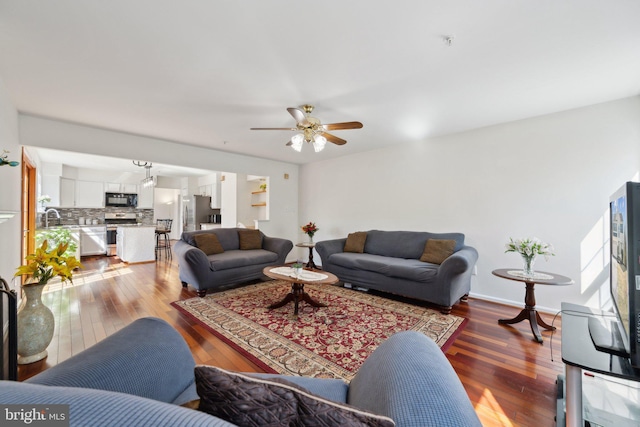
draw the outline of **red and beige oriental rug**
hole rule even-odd
[[[302,376],[351,379],[364,361],[380,343],[396,332],[408,330],[419,331],[432,338],[444,351],[455,339],[466,323],[466,319],[453,315],[444,315],[433,309],[413,305],[341,287],[325,285],[305,285],[305,289],[312,298],[329,306],[316,308],[302,302],[297,319],[293,314],[293,302],[275,310],[267,310],[267,306],[282,299],[284,295],[290,291],[291,285],[283,281],[271,281],[172,303],[182,313],[199,322],[254,363],[268,372]]]

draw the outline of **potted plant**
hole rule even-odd
[[[299,260],[296,261],[296,262],[292,264],[293,274],[294,272],[295,277],[299,277],[303,269],[303,265],[301,261]]]
[[[32,363],[47,357],[47,348],[53,337],[54,325],[54,316],[50,309],[42,303],[41,298],[43,289],[53,277],[59,277],[63,283],[67,281],[72,282],[73,270],[83,266],[74,256],[64,256],[68,248],[67,244],[61,243],[55,248],[48,250],[48,241],[46,240],[36,249],[35,253],[25,256],[26,264],[18,267],[14,277],[21,276],[27,277],[21,287],[25,293],[25,298],[18,311],[18,364],[25,364]]]

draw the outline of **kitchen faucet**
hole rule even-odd
[[[60,220],[61,218],[59,213],[56,209],[52,208],[48,208],[45,212],[45,227],[48,228],[49,226],[49,212],[54,212],[58,220],[57,223],[60,224]]]

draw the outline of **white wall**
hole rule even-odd
[[[291,225],[297,223],[298,213],[298,165],[219,151],[153,138],[96,128],[21,114],[19,121],[20,138],[23,145],[134,159],[141,158],[151,162],[177,165],[208,170],[270,176],[271,191],[270,195],[272,220],[261,223],[260,228],[266,235],[286,238],[295,241],[298,232]],[[289,175],[290,179],[284,179],[285,174]]]
[[[17,287],[12,281],[15,270],[20,264],[21,238],[22,238],[20,216],[18,215],[0,225],[0,275],[13,287]],[[4,150],[9,151],[9,160],[21,162],[21,148],[18,135],[18,114],[4,86],[4,82],[0,78],[0,153]],[[0,211],[21,211],[21,165],[17,167],[5,166],[0,167]]]
[[[398,146],[306,165],[300,169],[300,208],[299,225],[314,220],[320,229],[313,240],[345,237],[349,232],[372,229],[393,230],[458,231],[466,234],[466,243],[479,250],[478,273],[472,284],[472,294],[521,305],[524,297],[524,285],[495,277],[490,272],[498,267],[522,267],[518,254],[504,254],[504,246],[509,238],[535,236],[554,245],[557,255],[546,262],[539,257],[535,268],[569,276],[576,281],[576,285],[564,287],[536,286],[537,303],[541,308],[558,309],[561,301],[592,302],[597,298],[599,287],[607,281],[606,216],[609,196],[627,180],[637,180],[640,169],[640,97],[633,97],[617,101],[428,140],[421,143]],[[298,240],[303,239],[302,231],[298,231]]]

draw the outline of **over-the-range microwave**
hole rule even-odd
[[[105,207],[137,207],[137,194],[131,193],[111,193],[107,192],[105,195]]]

